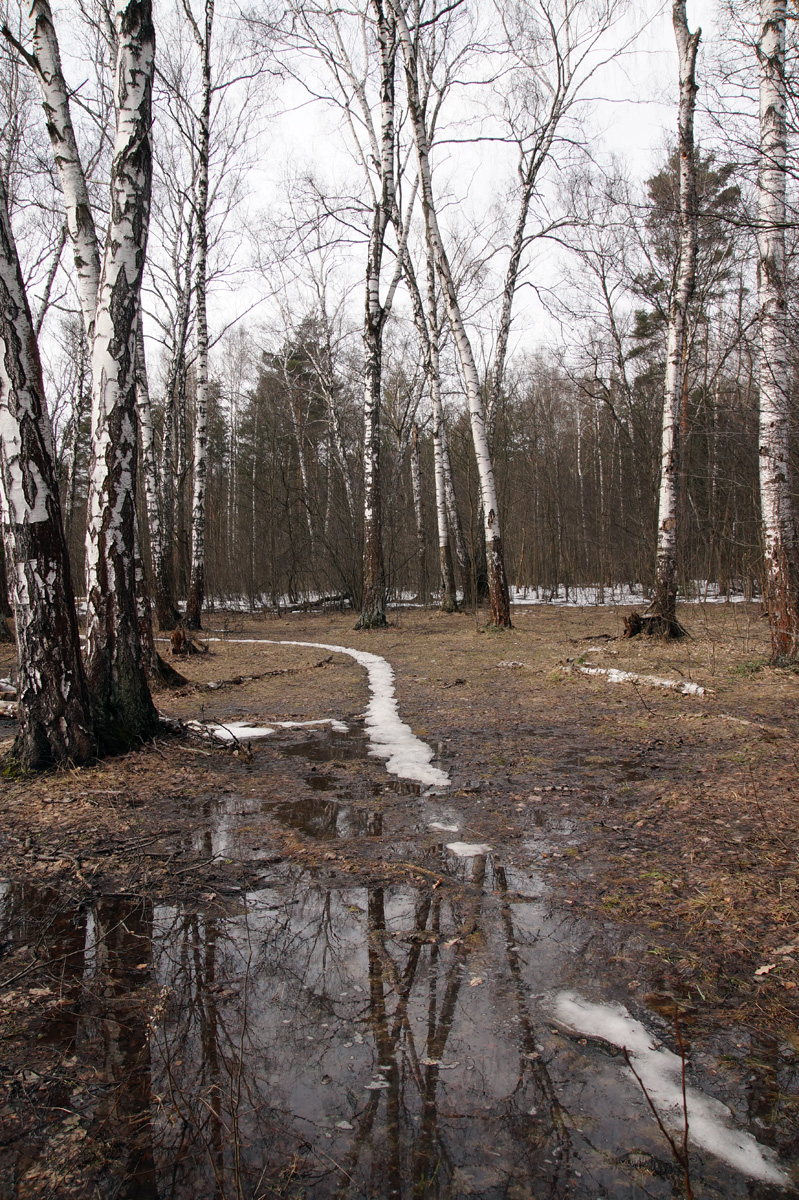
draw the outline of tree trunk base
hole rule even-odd
[[[444,595],[444,596],[439,607],[439,611],[446,614],[454,614],[460,612],[455,597],[451,595]]]
[[[657,637],[663,640],[677,639],[687,636],[687,631],[676,618],[654,613],[642,615],[637,612],[632,612],[629,616],[624,618],[623,638],[632,638],[642,634],[648,636]]]
[[[159,628],[163,632],[169,632],[175,628],[182,619],[182,616],[175,606],[163,610],[156,605],[156,612]]]
[[[156,653],[154,665],[150,673],[150,678],[167,687],[179,687],[188,684],[189,680],[167,662],[160,654]]]
[[[388,623],[386,617],[385,612],[377,610],[372,612],[364,611],[361,614],[355,628],[357,630],[363,630],[381,628],[386,628]]]

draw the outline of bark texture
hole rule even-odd
[[[95,745],[66,545],[53,458],[52,433],[46,407],[39,352],[10,223],[4,184],[0,177],[0,473],[2,512],[13,573],[12,597],[15,612],[19,670],[18,709],[20,729],[11,757],[24,769],[36,769],[67,761],[82,762],[94,756]]]
[[[486,543],[491,621],[496,627],[511,627],[510,604],[499,521],[497,494],[489,447],[479,378],[472,348],[464,323],[454,279],[438,222],[433,190],[426,122],[419,84],[416,52],[402,9],[392,0],[404,59],[409,108],[418,163],[421,199],[428,242],[432,251],[448,317],[466,385],[472,436],[480,481]]]
[[[89,492],[87,540],[87,673],[103,742],[109,748],[130,743],[151,733],[158,719],[151,699],[141,645],[136,595],[135,512],[137,449],[135,344],[149,215],[152,169],[150,137],[152,85],[155,43],[150,0],[132,0],[117,7],[116,133],[111,178],[111,209],[98,298],[92,366],[92,457]]]
[[[10,643],[14,641],[14,636],[10,622],[13,614],[10,602],[6,566],[6,553],[2,534],[0,534],[0,643]]]
[[[695,289],[698,234],[694,116],[697,91],[695,68],[701,29],[689,33],[685,0],[676,0],[673,7],[673,23],[679,58],[679,218],[680,238],[676,284],[669,311],[666,372],[661,442],[661,464],[655,592],[649,612],[656,623],[656,631],[665,637],[680,636],[685,632],[676,618],[678,525],[681,515],[678,511],[681,448],[680,439],[682,404],[687,368],[687,322],[689,305]]]
[[[760,73],[760,145],[758,191],[759,222],[758,235],[759,259],[758,282],[761,333],[759,442],[760,487],[765,566],[765,589],[771,635],[772,663],[796,659],[799,649],[799,559],[796,522],[791,491],[789,456],[791,428],[785,282],[786,112],[785,54],[786,6],[783,0],[762,0],[758,53]]]

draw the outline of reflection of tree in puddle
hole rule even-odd
[[[538,1058],[520,979],[504,971],[478,984],[474,961],[485,956],[487,935],[482,928],[486,859],[477,859],[464,896],[399,888],[328,891],[300,876],[290,885],[251,896],[246,911],[222,921],[160,910],[155,967],[159,978],[178,998],[156,1036],[161,1063],[155,1088],[171,1099],[158,1127],[159,1160],[171,1164],[171,1195],[188,1195],[214,1183],[220,1196],[292,1194],[289,1178],[316,1196],[555,1196],[566,1169],[568,1140],[544,1067]],[[494,925],[490,937],[514,937],[510,912],[507,927]]]
[[[569,922],[514,893],[515,876],[488,855],[447,865],[459,875],[460,887],[327,888],[306,873],[289,867],[273,886],[252,894],[234,910],[185,911],[126,896],[101,897],[88,912],[64,913],[55,898],[18,890],[9,900],[16,942],[44,937],[50,956],[50,979],[59,999],[36,1029],[66,1056],[79,1055],[82,1083],[50,1091],[51,1112],[79,1114],[84,1142],[40,1136],[58,1186],[49,1193],[35,1186],[36,1170],[19,1148],[16,1172],[28,1182],[14,1195],[177,1200],[264,1200],[267,1196],[336,1198],[480,1197],[484,1200],[538,1200],[623,1194],[638,1198],[677,1196],[680,1182],[659,1157],[655,1124],[620,1095],[622,1124],[603,1090],[592,1092],[592,1071],[606,1068],[585,1063],[586,1051],[554,1038],[532,1004],[572,968],[589,979],[588,941],[577,943]],[[709,1195],[762,1195],[741,1184]]]

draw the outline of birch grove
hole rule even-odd
[[[736,5],[739,45],[723,30],[702,42],[703,107],[696,111],[699,30],[691,34],[685,0],[671,8],[679,83],[677,140],[634,162],[602,129],[594,107],[630,102],[616,60],[639,53],[634,16],[616,0],[445,5],[366,0],[345,11],[324,0],[292,5],[281,21],[233,12],[225,0],[177,0],[156,16],[164,52],[154,77],[155,29],[149,1],[53,14],[48,0],[22,8],[8,7],[0,47],[0,160],[5,190],[3,494],[7,570],[0,573],[0,639],[14,626],[27,672],[39,658],[24,624],[35,607],[31,538],[50,529],[47,553],[69,559],[58,570],[86,578],[86,673],[93,709],[78,756],[148,736],[158,721],[146,681],[159,662],[151,625],[200,627],[209,604],[283,608],[319,598],[350,606],[361,630],[385,628],[390,604],[408,599],[452,613],[481,606],[487,573],[490,624],[508,629],[515,597],[605,596],[617,586],[639,587],[647,633],[680,635],[679,601],[713,593],[761,598],[770,620],[773,664],[799,656],[799,547],[792,462],[797,450],[791,391],[799,363],[789,332],[796,320],[792,259],[797,185],[792,172],[795,45],[783,0],[762,0],[758,18]],[[69,747],[29,736],[28,761],[63,758]],[[63,514],[36,500],[37,471]],[[42,444],[22,464],[32,429]]]

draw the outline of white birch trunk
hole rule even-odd
[[[186,626],[191,629],[200,629],[202,609],[205,593],[205,513],[207,480],[208,337],[207,314],[207,269],[208,235],[207,230],[212,82],[211,73],[211,44],[215,0],[205,0],[205,22],[202,34],[191,16],[188,0],[184,0],[184,8],[191,21],[202,60],[202,106],[199,124],[198,179],[196,210],[197,230],[197,269],[195,291],[196,298],[197,346],[191,550],[191,568],[186,613]]]
[[[758,246],[759,250],[758,293],[760,312],[761,355],[759,377],[760,405],[759,430],[760,489],[765,561],[765,578],[773,662],[796,658],[799,651],[799,571],[797,563],[797,530],[790,484],[789,449],[791,430],[785,284],[786,107],[785,62],[786,10],[785,0],[761,0],[761,28],[758,46],[760,73],[760,150],[758,188],[759,210]]]
[[[150,135],[155,40],[150,0],[118,0],[116,12],[118,47],[116,74],[116,130],[111,179],[111,209],[98,297],[92,365],[92,460],[89,485],[87,544],[87,671],[91,691],[104,724],[103,740],[110,745],[128,744],[150,733],[157,723],[141,652],[136,596],[134,537],[137,455],[137,431],[135,362],[136,334],[148,226],[152,170]]]
[[[484,411],[475,359],[462,316],[455,284],[438,223],[432,184],[427,131],[420,99],[417,59],[403,11],[396,0],[392,0],[396,17],[398,34],[404,57],[409,106],[417,155],[422,205],[428,241],[432,249],[444,299],[445,306],[458,353],[467,392],[473,441],[480,482],[485,530],[492,624],[499,627],[509,627],[511,623],[509,599],[502,546],[495,481],[487,437]]]
[[[413,501],[417,536],[417,547],[418,599],[422,604],[427,604],[427,586],[426,551],[419,448],[418,425],[414,422],[412,430],[410,452],[410,463]]]
[[[676,618],[679,471],[680,463],[680,429],[683,391],[687,368],[686,338],[688,309],[695,287],[697,247],[697,209],[694,137],[694,110],[698,88],[695,77],[695,65],[701,30],[689,33],[685,0],[675,0],[673,7],[673,23],[679,58],[679,150],[680,156],[679,201],[680,244],[676,285],[669,312],[667,355],[661,449],[661,464],[655,592],[650,611],[658,624],[658,631],[665,636],[679,636],[683,631]]]
[[[9,217],[4,183],[0,175],[0,502],[0,522],[8,542],[19,666],[18,709],[20,728],[12,756],[22,769],[33,769],[71,760],[79,763],[94,755],[95,746],[88,691],[82,663],[78,627],[54,463],[52,431],[46,405],[38,348]]]
[[[98,241],[84,172],[71,119],[68,91],[62,71],[58,41],[48,0],[33,0],[30,10],[30,19],[33,35],[33,51],[32,62],[40,84],[47,128],[65,201],[67,229],[72,246],[77,278],[77,289],[87,338],[92,342],[100,276],[100,258]]]
[[[445,468],[445,437],[443,405],[441,396],[440,363],[440,336],[439,317],[435,283],[435,266],[429,253],[427,259],[427,318],[425,326],[428,337],[430,381],[437,527],[441,584],[441,609],[446,612],[457,612],[457,599],[453,573],[449,536],[446,473]]]
[[[161,514],[151,403],[148,381],[142,319],[139,311],[136,336],[136,401],[145,489],[145,501],[151,562],[154,580],[156,611],[159,616],[162,610],[169,614],[172,607],[170,601],[166,580],[165,550]],[[174,628],[174,623],[169,621],[160,628]]]
[[[381,126],[379,171],[381,187],[374,201],[366,268],[364,328],[364,498],[363,594],[358,628],[382,627],[386,624],[385,578],[382,539],[382,507],[380,461],[380,434],[383,332],[388,312],[380,301],[380,280],[386,233],[395,205],[394,157],[395,153],[395,69],[396,37],[394,23],[383,7],[383,0],[372,0],[376,18],[376,30],[379,50]]]

